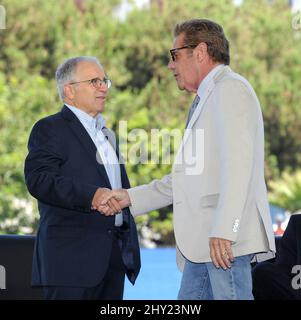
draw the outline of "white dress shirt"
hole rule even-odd
[[[201,82],[199,86],[197,91],[197,95],[201,98],[203,96],[207,89],[208,85],[213,77],[217,74],[219,70],[225,66],[224,64],[219,64],[211,70]]]
[[[95,117],[90,116],[85,112],[73,106],[69,105],[65,103],[65,104],[75,115],[79,120],[86,130],[94,143],[97,149],[96,160],[104,165],[107,174],[111,185],[112,189],[117,189],[122,187],[121,181],[121,177],[120,166],[116,153],[111,144],[105,136],[102,130],[105,126],[105,120],[101,114],[99,114]],[[115,215],[115,226],[118,226],[122,225],[123,221],[122,213]]]

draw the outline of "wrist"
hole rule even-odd
[[[127,189],[126,191],[125,189],[126,197],[127,206],[131,206],[131,200],[130,195]]]

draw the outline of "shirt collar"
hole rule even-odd
[[[105,126],[105,120],[103,116],[99,113],[96,117],[93,117],[88,114],[80,109],[66,103],[64,103],[77,117],[84,126],[84,127],[88,128],[92,130],[99,129],[103,129]]]
[[[203,96],[206,91],[207,88],[210,82],[218,72],[221,68],[225,66],[224,64],[219,64],[211,70],[201,82],[198,88],[197,93],[200,98]]]

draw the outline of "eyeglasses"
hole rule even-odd
[[[72,85],[74,84],[88,82],[88,83],[93,85],[95,88],[99,88],[104,84],[106,85],[109,90],[110,86],[111,88],[112,82],[110,79],[106,78],[101,79],[97,77],[97,78],[75,82],[70,83],[68,83]]]
[[[172,61],[176,61],[176,55],[177,51],[188,48],[194,49],[194,48],[198,46],[196,45],[185,45],[185,46],[177,48],[176,48],[169,50],[170,52],[171,57]]]

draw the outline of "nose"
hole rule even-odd
[[[168,69],[173,70],[175,68],[174,61],[170,58],[168,65],[167,64]]]
[[[98,85],[97,90],[103,92],[107,92],[109,88],[108,87],[104,82],[99,86]]]

